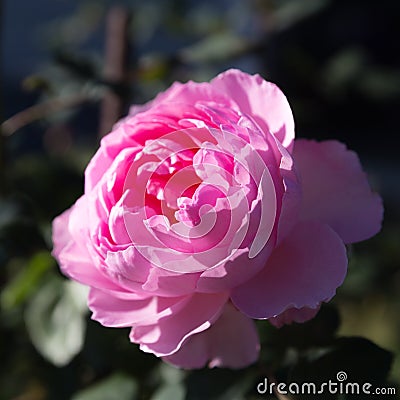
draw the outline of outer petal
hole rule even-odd
[[[269,132],[275,135],[278,139],[289,151],[292,149],[294,137],[294,122],[292,112],[287,99],[278,87],[272,83],[265,81],[261,76],[257,75],[252,76],[235,69],[231,69],[219,75],[211,81],[211,85],[224,93],[235,101],[242,113],[250,115],[259,125],[265,132]]]
[[[52,227],[52,238],[54,246],[52,253],[57,260],[63,273],[81,283],[89,285],[96,281],[101,287],[106,287],[111,289],[115,286],[110,284],[97,270],[94,266],[91,258],[85,246],[79,246],[72,237],[69,229],[71,213],[76,209],[76,204],[54,219]]]
[[[383,213],[383,208],[381,199],[377,194],[372,192],[357,156],[354,152],[347,150],[345,145],[336,141],[317,142],[306,140],[298,140],[295,144],[294,153],[295,163],[301,177],[303,193],[303,203],[301,213],[301,219],[305,220],[316,219],[331,226],[346,243],[358,242],[374,235],[380,230]]]
[[[177,367],[187,369],[199,369],[204,367],[209,359],[208,340],[208,329],[206,331],[199,333],[188,338],[187,340],[177,352],[169,356],[163,357],[163,360]]]
[[[87,165],[85,172],[85,194],[89,193],[98,183],[113,163],[118,154],[123,150],[127,150],[129,148],[131,153],[135,153],[141,150],[140,149],[135,140],[125,133],[125,128],[123,124],[120,124],[114,128],[114,130],[102,138],[100,147]]]
[[[132,329],[130,337],[132,342],[140,343],[140,347],[143,351],[153,353],[158,356],[165,356],[170,355],[179,350],[185,340],[194,334],[201,332],[210,327],[213,322],[219,317],[228,298],[228,293],[220,293],[216,294],[193,294],[184,308],[170,316],[160,319],[157,324],[149,326],[137,326]]]
[[[52,234],[53,248],[52,255],[58,260],[60,253],[72,240],[72,238],[68,228],[69,220],[71,212],[74,207],[71,207],[53,220],[52,227]]]
[[[277,239],[278,245],[296,224],[299,220],[299,213],[301,206],[301,202],[302,198],[301,193],[302,189],[299,180],[298,174],[295,168],[293,159],[286,149],[275,139],[276,149],[276,153],[281,155],[276,158],[280,160],[279,166],[280,176],[282,180],[283,189],[280,212],[278,224],[278,235]],[[280,182],[276,184],[279,189]]]
[[[279,328],[286,324],[290,324],[293,322],[302,323],[307,321],[315,317],[318,312],[320,308],[319,306],[316,308],[310,308],[304,307],[299,309],[293,308],[288,309],[281,314],[275,317],[270,318],[268,321],[276,327]]]
[[[101,269],[96,267],[94,262],[85,244],[87,240],[84,235],[88,232],[76,225],[80,215],[83,219],[88,218],[82,210],[85,203],[82,198],[77,201],[75,205],[53,220],[52,231],[52,238],[54,246],[52,254],[57,260],[63,273],[67,276],[83,284],[95,287],[114,291],[123,297],[127,295],[127,292],[117,284],[113,282],[107,274]]]
[[[179,367],[191,369],[204,367],[207,362],[210,367],[243,368],[253,363],[258,359],[259,351],[259,340],[257,331],[254,322],[240,312],[231,304],[227,303],[221,316],[210,328],[189,338],[178,352],[170,356],[164,357],[164,360]]]
[[[89,307],[93,312],[92,318],[105,326],[114,327],[125,327],[132,326],[136,324],[149,325],[156,323],[159,319],[170,315],[180,310],[187,302],[189,298],[180,297],[176,298],[164,298],[156,297],[140,298],[139,294],[137,299],[118,299],[111,294],[99,289],[91,288],[89,295]]]
[[[233,104],[228,96],[224,96],[224,94],[217,91],[207,82],[203,82],[199,83],[191,81],[184,83],[176,82],[172,84],[172,86],[165,91],[157,95],[154,99],[143,105],[135,105],[130,108],[129,115],[131,117],[137,114],[144,112],[161,104],[172,103],[177,103],[175,102],[192,104],[199,101],[211,101],[222,104],[229,105]]]
[[[106,289],[118,291],[125,291],[115,284],[100,270],[96,268],[89,254],[82,245],[80,246],[74,242],[70,242],[70,244],[63,249],[58,256],[57,259],[60,265],[62,272],[67,276],[85,285]]]
[[[334,296],[336,289],[343,282],[346,272],[347,263],[346,250],[342,241],[330,227],[316,222],[301,222],[294,227],[291,232],[275,250],[269,259],[265,268],[253,278],[242,285],[234,289],[231,297],[234,304],[249,317],[261,319],[275,317],[289,308],[300,308],[305,307],[316,308],[320,302],[329,300]]]

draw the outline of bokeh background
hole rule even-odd
[[[351,382],[371,382],[376,387],[396,387],[400,394],[400,179],[398,118],[400,107],[400,2],[393,0],[274,0],[138,1],[2,0],[1,5],[1,108],[2,132],[0,142],[0,399],[25,400],[63,399],[84,400],[132,400],[257,399],[275,397],[257,394],[256,385],[266,377],[274,377],[279,382],[322,382],[335,377],[338,371],[346,371]],[[51,254],[51,220],[74,203],[83,191],[83,171],[103,135],[117,118],[127,112],[129,104],[148,101],[174,81],[207,80],[231,66],[260,75],[278,84],[287,96],[294,112],[298,137],[341,140],[358,153],[372,185],[384,197],[385,219],[381,233],[368,241],[349,247],[350,260],[348,277],[332,303],[324,307],[313,321],[276,330],[265,321],[259,323],[263,346],[260,362],[242,371],[216,370],[180,371],[162,363],[154,356],[140,352],[134,344],[129,343],[127,330],[105,328],[91,320],[85,304],[85,290],[63,278]],[[399,397],[387,395],[377,398],[394,399]]]

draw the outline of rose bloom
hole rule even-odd
[[[219,367],[242,368],[256,361],[259,353],[259,341],[254,319],[266,319],[277,327],[293,322],[303,322],[315,316],[322,302],[328,302],[345,279],[347,264],[345,244],[365,240],[379,232],[383,210],[380,197],[371,190],[356,154],[337,141],[294,140],[294,122],[289,103],[279,88],[256,75],[252,76],[237,70],[228,70],[207,83],[176,83],[145,105],[132,107],[128,116],[115,125],[113,131],[102,139],[100,147],[86,168],[84,193],[71,208],[56,218],[53,223],[54,255],[65,275],[90,287],[88,303],[93,319],[108,327],[131,327],[130,340],[139,344],[143,351],[152,353],[170,363],[183,368]]]

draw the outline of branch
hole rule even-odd
[[[122,88],[126,84],[128,72],[127,70],[128,52],[128,30],[130,17],[128,11],[121,7],[118,6],[111,8],[107,16],[106,29],[105,63],[103,75],[105,81],[117,88]],[[114,124],[122,115],[124,104],[123,94],[119,93],[115,90],[107,90],[104,95],[101,107],[99,136],[102,137],[109,132]]]
[[[48,100],[25,109],[22,111],[16,114],[2,123],[1,128],[2,135],[6,136],[10,136],[18,130],[31,123],[42,118],[65,109],[71,108],[93,99],[93,94],[80,92],[72,95]]]

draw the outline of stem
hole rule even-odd
[[[89,100],[93,99],[93,95],[86,93],[78,93],[72,95],[48,100],[25,109],[3,122],[1,126],[2,134],[4,136],[10,136],[18,130],[27,125],[35,121],[59,111],[76,106]]]
[[[128,30],[130,17],[128,11],[121,7],[118,6],[111,8],[107,16],[106,29],[105,64],[103,73],[104,80],[117,87],[122,87],[126,83],[128,72],[127,64],[128,56]],[[121,116],[123,111],[124,103],[123,95],[109,89],[105,92],[101,106],[99,136],[102,137],[109,132],[114,124]]]

